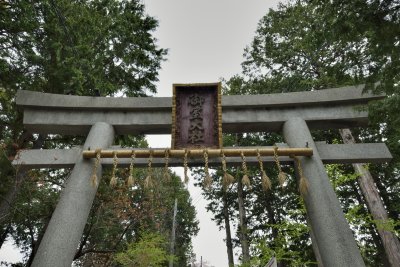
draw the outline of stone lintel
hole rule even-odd
[[[382,163],[390,161],[392,157],[388,149],[384,143],[354,144],[326,144],[322,142],[317,142],[316,145],[321,158],[325,164],[342,163]],[[17,158],[12,162],[16,168],[21,167],[30,169],[45,168],[72,168],[78,158],[82,156],[82,148],[72,148],[74,149],[26,150],[20,151]],[[241,164],[241,157],[227,157],[227,164],[233,166],[237,166]],[[200,158],[193,159],[189,157],[188,162],[189,166],[204,166],[204,161]],[[183,166],[182,159],[170,158],[169,162],[169,166],[174,167],[178,167]],[[148,160],[144,158],[137,158],[135,162],[135,166],[140,167],[144,167],[148,165]],[[164,159],[154,158],[152,165],[154,167],[163,167],[165,163]],[[221,158],[209,158],[209,166],[221,166]],[[246,162],[250,165],[258,165],[257,157],[246,157]],[[119,159],[119,167],[128,167],[130,163],[130,159]],[[282,163],[290,163],[293,161],[290,157],[278,157]],[[113,161],[110,159],[102,159],[103,166],[112,166]],[[263,162],[268,163],[274,163],[273,157],[262,157]],[[111,149],[118,149],[118,147],[114,147]],[[259,147],[263,149],[268,147]],[[120,148],[125,150],[128,148]]]
[[[297,107],[346,104],[366,104],[368,101],[385,98],[384,94],[374,95],[368,92],[364,93],[365,85],[358,85],[345,87],[312,91],[254,95],[236,95],[222,96],[222,105],[223,109],[235,109],[285,107]],[[171,97],[132,97],[128,98],[120,97],[119,98],[82,96],[52,94],[30,91],[18,90],[16,100],[17,105],[23,108],[43,109],[47,110],[60,109],[85,110],[99,110],[103,111],[120,110],[126,111],[133,110],[171,110],[172,101]]]
[[[171,110],[163,110],[123,111],[113,110],[109,111],[91,110],[64,110],[56,109],[52,110],[36,109],[26,108],[24,114],[24,118],[23,122],[25,126],[30,132],[39,133],[75,135],[86,135],[93,124],[99,121],[108,123],[114,126],[117,135],[128,134],[171,134]],[[295,117],[301,117],[306,121],[311,129],[333,129],[359,127],[367,125],[368,119],[368,113],[365,111],[360,111],[356,106],[340,105],[333,106],[321,106],[299,107],[292,108],[286,107],[270,109],[268,108],[226,109],[222,108],[222,131],[226,133],[255,132],[279,132],[284,122],[290,118]]]

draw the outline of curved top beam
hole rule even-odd
[[[322,90],[272,94],[250,95],[236,95],[222,96],[222,105],[223,109],[256,108],[289,107],[322,106],[325,105],[356,104],[364,104],[371,100],[381,99],[385,97],[384,95],[374,95],[370,93],[363,93],[366,85],[353,86]],[[56,109],[91,110],[106,110],[110,111],[115,110],[137,111],[154,110],[170,110],[172,105],[172,101],[171,97],[122,97],[116,98],[66,95],[62,95],[20,90],[17,94],[16,101],[17,105],[23,108],[36,109]]]

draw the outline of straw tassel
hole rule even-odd
[[[187,184],[189,183],[188,168],[188,158],[187,160],[188,155],[188,151],[189,150],[185,149],[184,158],[184,183]]]
[[[212,184],[212,179],[209,173],[208,164],[208,151],[206,148],[203,153],[204,155],[204,160],[205,164],[204,171],[205,173],[204,186],[206,189],[210,189]]]
[[[222,161],[223,177],[222,186],[223,184],[223,189],[226,190],[229,185],[233,183],[235,179],[234,178],[232,175],[227,172],[226,162],[226,158],[222,150],[221,151]]]
[[[132,187],[134,185],[135,181],[134,176],[133,178],[134,169],[135,159],[136,155],[134,150],[132,150],[131,161],[129,169],[129,176],[127,181],[127,185],[128,187]]]
[[[262,159],[261,161],[261,156],[259,151],[257,148],[257,158],[259,163],[261,175],[261,181],[263,190],[266,191],[270,190],[272,186],[271,187],[271,183],[270,179],[267,175],[264,169]]]
[[[268,177],[265,171],[262,171],[262,179],[261,177],[262,187],[264,191],[266,191],[270,190],[272,187],[270,178]]]
[[[283,171],[279,171],[278,178],[279,183],[283,188],[284,186],[284,185],[287,179],[287,174],[284,172]]]
[[[144,188],[145,188],[147,189],[152,187],[153,186],[152,181],[151,175],[147,175],[144,181]]]
[[[101,154],[101,149],[96,149],[95,151],[96,155],[95,162],[93,166],[93,169],[91,179],[91,185],[94,187],[96,187],[98,184],[97,170],[99,166],[100,162]]]
[[[127,186],[129,187],[133,186],[135,182],[133,176],[131,175],[129,175],[127,182]]]
[[[242,178],[242,184],[247,187],[250,187],[251,185],[251,184],[250,180],[248,176],[248,172],[246,163],[246,159],[244,155],[243,151],[241,151],[242,165],[242,169],[244,174]]]
[[[225,187],[229,187],[228,186],[234,183],[235,179],[231,174],[227,173],[225,173],[223,179],[223,183]]]
[[[277,150],[278,150],[278,147],[275,146],[274,149],[274,156],[275,162],[277,166],[279,172],[278,177],[279,184],[283,187],[287,179],[287,174],[284,172],[283,172],[279,162]]]
[[[153,187],[152,174],[152,164],[153,158],[152,151],[151,149],[148,163],[148,174],[144,181],[144,187],[147,188]]]
[[[169,163],[169,149],[166,149],[165,152],[165,162],[164,173],[163,178],[164,176],[165,181],[171,181],[171,175],[170,175],[168,167]]]
[[[297,166],[297,167],[299,174],[300,178],[299,183],[299,188],[300,194],[304,196],[305,195],[308,193],[308,189],[309,185],[307,180],[303,174],[303,172],[299,158],[297,156],[293,156],[294,159]]]
[[[110,186],[112,187],[116,186],[117,183],[116,172],[118,161],[117,154],[114,150],[113,157],[113,165],[112,176],[110,182]]]

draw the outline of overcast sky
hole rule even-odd
[[[254,36],[258,21],[267,13],[269,9],[277,6],[278,0],[159,0],[143,0],[148,14],[155,17],[159,20],[159,27],[155,34],[159,42],[160,47],[169,49],[168,60],[162,64],[162,70],[160,71],[157,96],[172,96],[172,83],[200,83],[217,82],[222,78],[228,79],[234,75],[240,73],[244,49],[251,41]],[[201,257],[216,267],[224,267],[228,265],[226,247],[224,242],[225,234],[224,230],[219,231],[215,224],[211,219],[211,214],[205,211],[206,202],[201,195],[199,188],[194,188],[192,179],[189,188],[200,222],[200,231],[198,235],[193,241],[194,251],[199,262]],[[148,139],[151,147],[170,147],[170,136],[149,136]],[[177,173],[183,173],[178,168]]]

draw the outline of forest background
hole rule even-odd
[[[24,264],[29,265],[33,257],[69,170],[42,170],[20,175],[8,163],[19,149],[69,147],[83,143],[80,137],[32,135],[23,130],[21,114],[15,108],[14,97],[17,90],[22,89],[65,94],[114,96],[118,93],[128,96],[145,96],[154,92],[161,61],[165,59],[167,51],[157,46],[151,33],[157,25],[156,21],[144,13],[142,4],[136,1],[95,1],[88,3],[65,1],[43,1],[39,3],[9,1],[0,4],[0,31],[1,143],[2,147],[0,196],[1,244],[8,238],[13,238],[25,255]],[[399,190],[399,67],[399,15],[400,3],[396,1],[294,1],[282,4],[275,10],[271,10],[260,20],[254,40],[244,51],[243,73],[224,79],[224,94],[253,94],[316,90],[364,83],[376,92],[386,92],[387,99],[369,105],[370,127],[351,131],[356,142],[385,142],[395,158],[388,164],[362,166],[371,174],[368,185],[376,189],[381,206],[377,218],[367,192],[363,188],[363,177],[349,165],[327,165],[327,170],[367,265],[372,266],[399,266],[392,258],[400,255],[398,241],[400,223]],[[267,168],[267,173],[272,181],[272,190],[263,191],[258,170],[251,170],[251,187],[242,186],[240,170],[228,169],[236,178],[234,183],[223,186],[220,169],[216,171],[212,190],[203,190],[216,223],[223,229],[237,229],[226,240],[229,263],[234,264],[232,247],[239,247],[241,265],[263,266],[273,254],[277,257],[280,266],[308,266],[316,264],[307,227],[304,209],[290,165],[285,167],[288,177],[284,190],[280,189],[275,168]],[[179,267],[188,265],[193,254],[190,248],[190,239],[198,230],[193,207],[188,194],[178,177],[172,175],[171,180],[164,180],[162,171],[158,172],[160,183],[150,189],[145,187],[141,178],[145,175],[138,170],[136,187],[130,189],[122,184],[116,190],[109,187],[110,174],[103,179],[86,228],[76,255],[76,264],[116,264],[114,255],[123,252],[128,255],[135,255],[135,245],[144,240],[150,243],[156,238],[158,244],[166,243],[172,223],[171,209],[175,196],[180,200],[181,248],[177,248]],[[250,133],[242,135],[225,135],[224,145],[272,145],[283,140],[278,133]],[[319,131],[313,133],[316,140],[331,143],[343,143],[343,131]],[[116,143],[125,146],[147,146],[142,136],[117,137]],[[197,170],[199,185],[203,175],[202,170]],[[389,232],[389,245],[385,246],[385,234]]]

